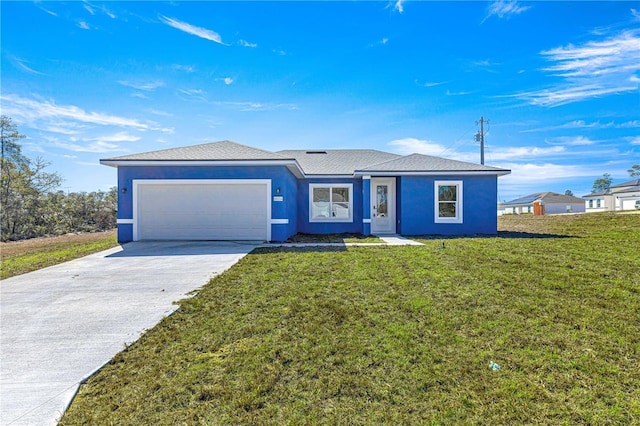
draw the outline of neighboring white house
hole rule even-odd
[[[532,194],[499,204],[499,214],[517,214],[530,213],[538,215],[549,214],[575,213],[585,212],[585,204],[582,199],[574,196],[560,194],[552,192],[541,192]]]
[[[640,179],[635,179],[630,181],[615,185],[604,191],[588,194],[583,197],[585,204],[585,212],[592,212],[615,211],[640,209]]]

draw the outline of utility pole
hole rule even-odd
[[[476,121],[476,125],[480,124],[480,129],[479,133],[476,134],[474,138],[476,142],[480,142],[480,154],[481,164],[484,165],[484,139],[485,135],[484,130],[484,125],[485,121],[488,125],[489,121],[490,120],[484,120],[483,116],[481,116],[480,120]]]

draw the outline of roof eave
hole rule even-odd
[[[368,176],[447,176],[454,175],[477,176],[486,176],[493,175],[502,176],[510,174],[511,170],[501,170],[489,171],[485,170],[481,171],[475,171],[471,170],[465,171],[457,171],[453,170],[449,171],[373,171],[365,170],[363,171],[355,171],[353,176],[361,176],[359,175]]]
[[[102,159],[99,164],[113,167],[128,166],[219,166],[285,166],[298,178],[304,177],[304,173],[300,167],[296,160],[290,159],[281,160],[277,159],[271,160],[146,160]]]

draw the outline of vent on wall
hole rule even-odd
[[[327,154],[327,152],[325,151],[307,151],[306,154]]]

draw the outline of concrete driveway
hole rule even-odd
[[[0,425],[55,425],[74,396],[81,382],[95,372],[128,344],[137,340],[144,331],[151,328],[178,307],[172,304],[207,283],[209,278],[226,270],[253,249],[258,244],[226,242],[136,242],[0,282]]]

